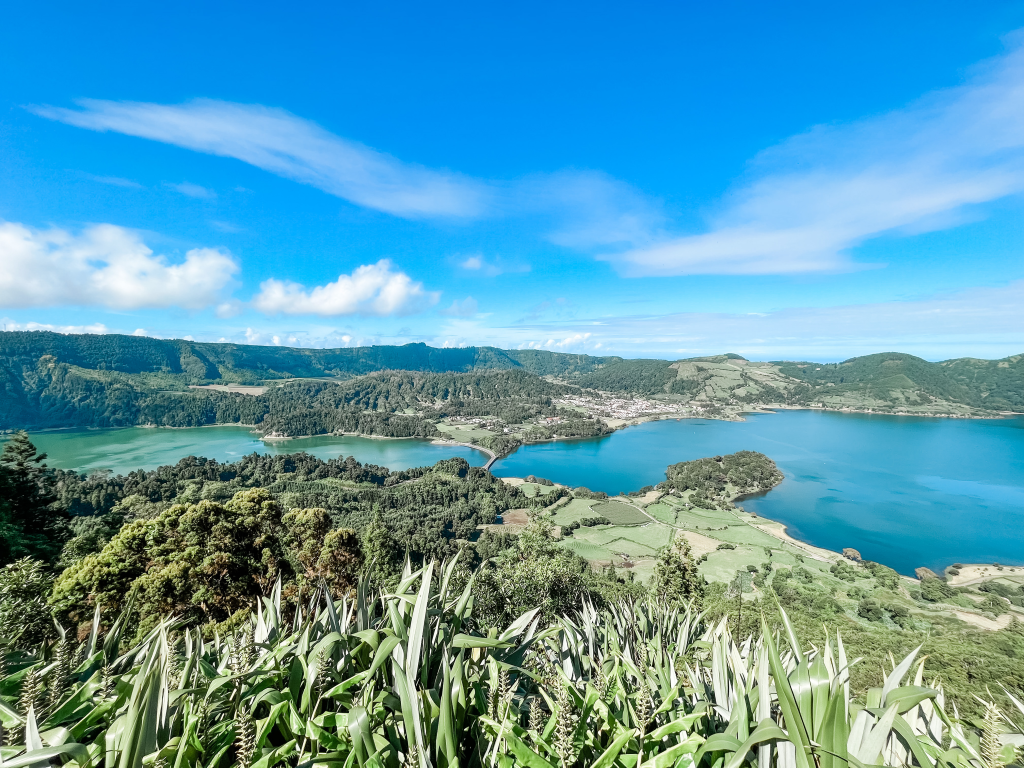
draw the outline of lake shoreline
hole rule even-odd
[[[837,551],[850,546],[906,575],[925,565],[940,573],[952,562],[1000,563],[1017,568],[1024,545],[1018,528],[999,522],[1018,519],[1024,496],[1024,475],[1005,459],[1018,455],[1024,420],[1011,415],[985,420],[880,418],[847,418],[841,410],[788,408],[780,411],[750,410],[742,422],[672,414],[623,425],[609,434],[592,437],[559,437],[525,443],[499,459],[492,450],[468,441],[351,434],[340,434],[265,440],[246,424],[202,425],[211,429],[189,433],[190,428],[172,427],[164,434],[156,427],[75,428],[39,431],[41,451],[50,453],[50,466],[87,472],[104,467],[120,473],[172,464],[188,455],[235,461],[248,454],[306,452],[320,456],[353,455],[359,462],[397,467],[426,466],[456,454],[500,476],[540,475],[573,487],[585,486],[612,495],[663,482],[667,465],[742,450],[757,450],[773,458],[789,480],[771,493],[736,500],[752,513],[786,527],[779,531],[808,546]],[[773,419],[749,418],[760,413],[773,414]]]

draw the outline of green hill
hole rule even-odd
[[[384,424],[370,413],[430,416],[423,407],[451,406],[447,412],[469,416],[498,415],[498,401],[505,417],[553,415],[551,399],[570,392],[553,383],[672,402],[691,402],[738,411],[744,407],[782,405],[941,415],[979,415],[1000,411],[1024,411],[1024,355],[993,361],[966,358],[933,363],[908,354],[885,353],[855,358],[839,363],[790,362],[752,362],[734,354],[678,360],[630,359],[530,350],[503,350],[491,347],[435,348],[422,344],[331,349],[306,349],[157,339],[122,335],[66,335],[49,332],[1,332],[0,337],[0,427],[121,426],[148,423],[182,426],[217,422],[309,424],[322,422],[321,429],[374,429],[373,434],[433,434],[432,426],[401,422],[397,415]],[[267,393],[256,398],[189,387],[210,384],[273,385]],[[324,379],[339,383],[358,378],[360,382],[335,393],[319,387],[277,386],[293,379]],[[417,373],[413,379],[361,379],[385,371]],[[517,375],[510,379],[448,378],[449,374],[491,376],[500,371]],[[338,407],[352,412],[342,420],[328,414]]]

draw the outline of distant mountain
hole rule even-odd
[[[109,426],[145,423],[156,412],[163,418],[178,406],[170,398],[188,395],[189,419],[204,423],[222,418],[217,414],[238,411],[233,420],[248,418],[236,407],[224,404],[240,396],[189,390],[189,385],[250,384],[287,379],[328,379],[341,381],[381,371],[409,371],[432,374],[516,371],[606,392],[738,408],[753,405],[823,406],[829,408],[929,414],[977,415],[995,411],[1024,411],[1024,354],[994,361],[967,358],[934,363],[902,353],[885,353],[854,358],[841,363],[788,362],[752,362],[733,354],[680,360],[630,359],[530,350],[504,350],[492,347],[436,348],[421,344],[331,349],[309,349],[157,339],[122,335],[68,335],[40,332],[0,332],[0,427]]]

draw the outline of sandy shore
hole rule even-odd
[[[747,524],[783,542],[794,546],[814,559],[824,562],[836,562],[843,559],[843,554],[817,547],[796,539],[788,534],[784,525],[775,521],[769,521],[762,518],[756,518],[764,521],[756,523],[751,520],[747,520]]]
[[[991,564],[966,564],[959,568],[960,573],[956,575],[947,574],[947,581],[952,586],[964,586],[1002,577],[1017,577],[1013,580],[1024,582],[1024,566],[1001,566],[1002,570]]]

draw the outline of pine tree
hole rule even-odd
[[[60,553],[63,541],[66,536],[66,513],[54,507],[57,497],[54,488],[54,478],[45,463],[46,455],[38,453],[25,432],[20,431],[4,445],[0,460],[0,564],[5,564],[26,556],[52,563]]]

